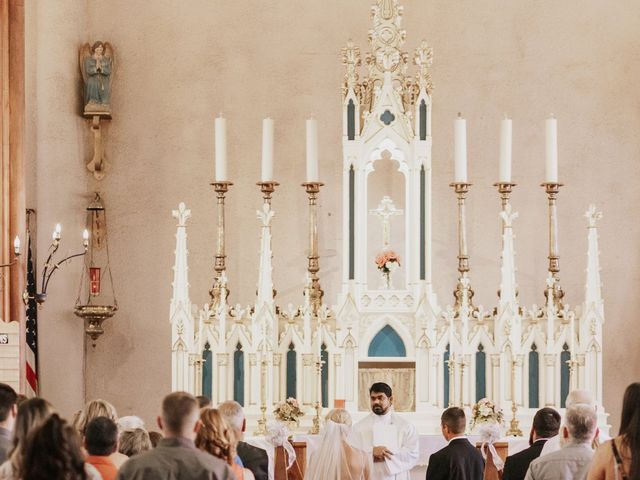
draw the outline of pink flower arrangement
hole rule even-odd
[[[390,273],[392,269],[400,266],[400,258],[398,254],[391,250],[385,250],[378,254],[375,259],[375,262],[378,269],[385,274]]]

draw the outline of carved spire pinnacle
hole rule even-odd
[[[174,265],[173,294],[171,304],[171,317],[182,304],[185,308],[190,308],[188,273],[188,265],[187,258],[188,254],[187,245],[186,222],[191,217],[191,211],[181,202],[176,210],[172,210],[172,216],[178,220],[176,238],[175,261]]]
[[[600,273],[599,252],[597,221],[602,218],[602,212],[598,211],[594,205],[590,205],[585,215],[588,221],[588,247],[585,292],[585,307],[588,308],[592,305],[596,305],[598,308],[602,308],[602,298]]]

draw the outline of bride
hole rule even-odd
[[[326,424],[316,451],[311,454],[310,464],[305,480],[324,480],[328,479],[343,480],[370,480],[370,464],[369,455],[349,444],[348,439],[351,429],[351,417],[345,409],[332,409],[326,417]]]

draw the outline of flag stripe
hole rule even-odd
[[[37,290],[35,275],[35,262],[32,251],[32,238],[30,232],[27,232],[28,238],[27,281],[27,290],[29,297],[26,309],[26,323],[25,350],[26,366],[25,371],[28,396],[36,396],[38,393],[38,347],[37,324],[37,304],[35,297]]]

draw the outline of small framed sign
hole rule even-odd
[[[9,344],[9,335],[0,333],[0,345],[5,345]]]

